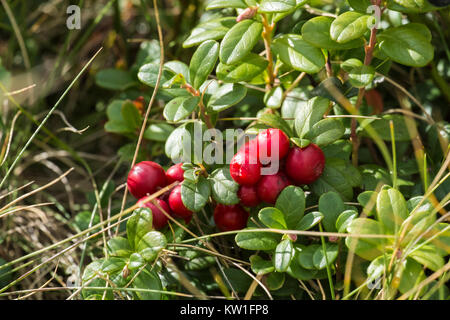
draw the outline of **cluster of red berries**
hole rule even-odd
[[[184,181],[184,171],[181,163],[172,166],[165,172],[163,168],[157,163],[150,161],[142,161],[134,166],[128,174],[127,183],[128,188],[131,193],[136,199],[140,199],[138,203],[140,207],[147,207],[151,209],[153,217],[153,227],[158,230],[164,227],[168,221],[168,217],[159,209],[161,208],[167,213],[176,218],[182,218],[188,223],[192,217],[192,211],[188,210],[183,203],[181,197],[181,185],[178,185],[168,193],[164,194],[155,200],[159,207],[151,202],[140,204],[143,198],[176,181]]]
[[[309,184],[318,179],[324,170],[325,162],[325,157],[321,149],[317,145],[310,143],[306,148],[302,148],[295,146],[290,148],[290,141],[286,134],[281,130],[272,128],[263,131],[258,134],[256,138],[244,144],[241,148],[234,156],[230,164],[230,172],[231,176],[240,186],[238,193],[241,204],[248,207],[253,207],[263,202],[274,204],[280,192],[286,187],[290,185],[300,185]],[[261,172],[263,167],[274,163],[274,161],[278,161],[278,172],[268,175],[262,175]]]
[[[157,163],[150,161],[142,161],[134,166],[129,173],[127,180],[127,185],[129,190],[136,199],[140,199],[138,203],[140,207],[147,207],[151,209],[153,218],[153,227],[158,230],[164,227],[168,221],[168,217],[153,202],[141,203],[143,198],[176,181],[184,181],[184,171],[182,167],[182,163],[176,164],[171,167],[165,172],[163,168]],[[241,229],[245,227],[249,215],[240,205],[227,205],[219,204],[215,207],[214,214],[214,219],[217,227],[222,231],[228,231]],[[156,203],[167,213],[176,218],[184,219],[187,224],[191,220],[193,212],[186,208],[181,197],[181,185],[179,184],[168,193],[163,194],[160,198],[155,199]]]

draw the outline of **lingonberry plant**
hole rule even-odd
[[[207,292],[216,291],[208,283],[216,282],[224,296],[287,297],[315,298],[302,281],[316,280],[327,287],[324,294],[333,299],[350,299],[360,292],[371,298],[420,297],[449,297],[448,288],[435,281],[424,281],[431,272],[440,273],[448,270],[450,227],[446,222],[447,214],[438,219],[437,212],[444,213],[450,196],[435,193],[446,180],[441,169],[430,186],[429,176],[448,155],[448,130],[435,122],[433,132],[443,150],[428,163],[419,145],[413,142],[416,158],[403,162],[417,133],[409,103],[404,100],[405,89],[390,79],[390,73],[434,65],[433,34],[422,15],[438,10],[439,1],[349,0],[344,4],[324,6],[322,11],[303,0],[209,0],[203,18],[183,44],[184,48],[196,47],[188,65],[180,61],[152,62],[140,65],[137,77],[142,83],[158,91],[164,106],[163,115],[167,123],[150,124],[143,138],[164,143],[165,155],[176,163],[167,170],[164,181],[162,171],[149,171],[148,161],[138,163],[130,172],[128,184],[131,193],[139,197],[151,194],[173,182],[167,204],[158,198],[134,212],[127,224],[127,239],[114,238],[109,241],[110,257],[100,263],[95,260],[85,271],[85,281],[89,280],[93,269],[118,281],[131,278],[136,269],[143,269],[148,279],[133,285],[168,290],[175,285],[165,269],[171,269],[166,256],[171,249],[188,259],[175,262],[199,288]],[[111,103],[106,130],[113,131],[119,119],[130,128],[142,122],[131,100]],[[380,88],[386,83],[394,84],[403,109],[385,105]],[[252,276],[212,256],[223,252],[245,261]],[[218,130],[230,129],[230,121],[251,138],[243,144],[238,134],[227,140]],[[209,269],[213,273],[200,282],[195,271]],[[218,275],[228,283],[217,280],[216,264],[228,266]],[[408,180],[413,174],[421,177],[416,188]],[[220,161],[211,162],[205,159],[206,150]],[[202,252],[184,247],[186,243],[197,244]],[[250,286],[251,281],[258,281],[259,286]],[[185,224],[173,218],[186,218]],[[352,268],[359,271],[353,277]],[[114,261],[116,268],[108,268]]]
[[[130,165],[121,178],[122,189],[102,191],[92,212],[99,211],[99,221],[89,220],[83,234],[103,235],[104,252],[87,243],[91,261],[83,270],[80,291],[84,299],[171,299],[177,296],[200,298],[223,296],[229,299],[449,299],[450,208],[450,124],[444,120],[449,116],[449,51],[450,2],[435,0],[209,0],[200,2],[200,19],[178,47],[175,41],[164,42],[164,29],[159,40],[142,41],[133,65],[127,70],[101,70],[96,75],[97,86],[118,92],[106,108],[105,132],[123,136],[125,142],[118,151],[121,160]],[[163,53],[166,47],[173,48],[177,55]],[[120,199],[113,199],[113,194],[125,189]],[[109,199],[108,210],[98,210]],[[156,9],[156,28],[161,27]],[[105,226],[109,233],[97,231]]]

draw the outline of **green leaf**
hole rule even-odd
[[[268,108],[277,109],[281,107],[282,100],[283,94],[283,90],[281,86],[276,86],[271,89],[265,93],[264,98],[264,103]]]
[[[352,149],[352,145],[350,141],[346,140],[339,140],[335,142],[322,148],[321,148],[325,156],[325,158],[336,158],[344,160],[344,161],[348,161],[350,158],[351,153]]]
[[[280,235],[268,232],[258,232],[256,228],[254,232],[248,232],[238,233],[235,238],[236,244],[240,247],[244,249],[251,250],[271,250],[275,249],[278,244],[280,239]],[[243,230],[250,230],[247,228]]]
[[[222,111],[238,103],[246,96],[247,92],[247,88],[241,84],[233,83],[226,83],[219,88],[211,97],[208,102],[208,108],[216,112]]]
[[[129,242],[128,243],[128,239],[121,237],[115,237],[107,241],[107,246],[109,254],[113,256],[125,257],[129,257],[132,253],[132,249]]]
[[[144,138],[148,140],[161,142],[165,142],[173,131],[174,127],[166,123],[153,123],[155,124],[150,124],[148,128],[144,131]]]
[[[268,113],[264,113],[259,116],[258,121],[263,123],[269,126],[270,127],[279,129],[285,133],[288,137],[292,137],[294,135],[293,134],[292,130],[287,122],[279,116],[275,114]]]
[[[103,261],[101,268],[102,272],[110,274],[115,273],[122,270],[125,266],[126,262],[125,259],[117,257],[111,257]]]
[[[293,34],[286,34],[277,38],[273,41],[272,48],[275,54],[278,55],[281,61],[296,70],[309,73],[311,74],[316,73],[322,69],[325,64],[325,58],[321,50],[313,46],[303,39],[302,36]]]
[[[98,72],[95,77],[96,84],[101,87],[106,89],[113,90],[125,90],[136,85],[137,83],[130,73],[126,71],[118,69],[103,69]]]
[[[409,254],[409,258],[410,257],[421,264],[433,271],[436,271],[440,269],[444,266],[445,262],[443,257],[437,253],[434,247],[425,245]]]
[[[153,229],[152,222],[152,212],[149,208],[145,207],[146,208],[139,208],[133,211],[132,216],[128,219],[126,229],[127,227],[127,237],[130,244],[131,248],[135,249],[142,238],[145,234]]]
[[[316,211],[307,214],[302,218],[296,226],[295,229],[297,230],[301,230],[305,231],[310,229],[314,227],[316,225],[323,220],[324,216],[321,212]]]
[[[443,255],[447,254],[446,255],[450,254],[450,231],[449,224],[445,223],[438,223],[433,229],[433,234],[439,233],[439,234],[432,242],[434,246],[443,251]]]
[[[315,97],[307,101],[309,102],[306,105],[296,113],[295,120],[295,129],[299,138],[304,138],[308,132],[312,129],[313,125],[320,121],[327,110],[328,110],[330,101],[322,97]]]
[[[303,137],[320,147],[322,147],[330,144],[341,138],[345,134],[345,129],[341,121],[333,118],[328,118],[321,120],[312,126],[311,130]]]
[[[349,80],[351,84],[355,87],[360,88],[367,86],[371,83],[375,75],[375,70],[372,66],[368,66],[364,65],[360,60],[352,58],[347,60],[341,65],[342,69],[343,69],[349,73]]]
[[[141,123],[141,116],[138,110],[133,103],[129,100],[128,100],[123,103],[121,110],[121,114],[124,121],[128,127],[135,129],[139,128]]]
[[[270,273],[274,271],[274,266],[272,261],[262,259],[260,256],[256,255],[251,255],[250,258],[251,268],[253,272],[257,275],[262,275]]]
[[[132,284],[133,288],[148,290],[162,291],[162,286],[161,281],[158,275],[155,271],[151,271],[144,269],[134,280]],[[140,300],[161,300],[161,292],[141,291],[134,292]]]
[[[89,281],[90,280],[99,274],[101,274],[101,268],[105,259],[99,259],[92,262],[88,265],[86,267],[84,270],[82,277],[82,281],[85,282]]]
[[[389,189],[380,191],[377,198],[376,211],[377,209],[377,217],[380,222],[384,227],[386,232],[390,234],[396,234],[404,220],[408,217],[408,211],[406,206],[406,202],[402,194],[396,189],[391,188]]]
[[[315,268],[319,270],[326,268],[328,261],[328,265],[332,265],[336,259],[338,255],[338,245],[336,244],[327,244],[326,247],[325,254],[322,245],[318,248],[317,248],[313,255],[313,263]]]
[[[249,54],[260,38],[263,27],[261,23],[253,20],[243,20],[232,27],[226,34],[221,42],[219,56],[221,62],[229,65],[239,61]]]
[[[129,126],[123,121],[119,121],[111,120],[113,121],[108,121],[105,125],[105,131],[113,133],[117,133],[121,134],[126,133],[134,133],[135,131],[135,129],[134,128]]]
[[[149,86],[155,88],[157,80],[159,71],[159,63],[149,63],[142,66],[139,70],[138,75],[138,79],[143,83]],[[161,76],[160,82],[160,86],[168,81],[173,78],[176,74],[175,72],[164,66]]]
[[[258,12],[269,13],[274,13],[285,12],[290,11],[296,7],[296,0],[262,0],[259,6],[258,11]]]
[[[315,269],[306,269],[301,266],[298,261],[299,260],[294,258],[291,263],[287,271],[287,272],[290,276],[299,280],[306,281],[311,280],[316,278],[317,270]]]
[[[282,212],[276,208],[271,207],[268,207],[261,209],[258,214],[258,216],[262,223],[268,227],[268,228],[281,229],[287,229],[287,227],[285,219],[283,212]]]
[[[434,54],[434,49],[429,40],[425,38],[421,31],[417,31],[409,27],[401,26],[387,29],[378,36],[379,46],[382,52],[394,61],[401,64],[414,67],[423,67],[433,60]]]
[[[286,224],[287,229],[292,229],[296,228],[296,227],[303,217],[305,208],[305,196],[304,192],[300,187],[294,186],[288,186],[282,190],[278,197],[276,201],[275,207],[283,213]]]
[[[190,62],[189,71],[189,76],[190,82],[195,89],[199,89],[201,85],[205,82],[212,70],[213,70],[217,60],[219,52],[219,43],[213,40],[209,40],[202,43],[195,52],[192,57]]]
[[[353,197],[353,192],[352,183],[348,180],[352,179],[344,169],[350,168],[343,166],[343,160],[339,159],[328,158],[323,172],[319,179],[314,182],[311,186],[313,192],[320,196],[325,193],[331,191],[338,193],[344,201],[350,201]],[[355,174],[359,175],[357,169]]]
[[[183,204],[190,210],[194,212],[200,211],[205,205],[211,193],[210,185],[207,179],[200,175],[197,182],[189,180],[184,180],[181,187],[181,195]]]
[[[330,30],[331,39],[339,43],[345,43],[358,38],[362,37],[368,29],[368,23],[373,24],[375,19],[374,17],[356,12],[349,11],[340,15],[333,21],[331,25]]]
[[[281,272],[286,272],[294,256],[294,250],[292,241],[288,239],[285,239],[278,244],[275,250],[274,257],[273,255],[273,260],[274,266],[276,271]]]
[[[215,264],[216,260],[217,259],[213,256],[202,256],[191,259],[187,262],[186,262],[184,266],[185,270],[203,270],[209,267],[214,264]]]
[[[315,269],[313,259],[314,254],[317,250],[321,249],[321,245],[317,244],[313,244],[305,247],[300,251],[297,251],[296,256],[297,254],[296,258],[300,266],[305,269]]]
[[[375,191],[366,191],[364,192],[359,194],[357,198],[359,203],[360,203],[363,208],[363,213],[364,211],[367,216],[370,216],[375,215],[376,211],[376,200],[378,195],[377,195]],[[369,210],[370,207],[370,212]]]
[[[177,122],[189,116],[195,109],[200,101],[200,97],[196,96],[184,96],[175,98],[168,103],[166,105],[164,109],[164,117],[169,121]]]
[[[272,272],[267,276],[266,281],[268,289],[273,291],[274,290],[278,290],[283,287],[283,285],[285,281],[285,274],[281,272]]]
[[[331,39],[330,30],[333,20],[333,18],[324,16],[320,16],[311,19],[304,24],[302,28],[302,33],[303,39],[311,44],[316,47],[331,50],[345,50],[349,49],[362,47],[364,44],[364,40],[361,38],[352,40],[348,42],[344,43],[339,43]]]
[[[129,269],[131,270],[135,270],[140,268],[145,264],[145,260],[144,259],[140,254],[135,252],[130,256],[130,260],[128,266]]]
[[[219,80],[226,82],[232,83],[239,82],[246,82],[250,81],[264,71],[267,67],[268,61],[262,57],[254,53],[250,53],[242,59],[237,63],[229,65],[223,63],[219,63],[216,70],[216,74]]]
[[[203,146],[203,142],[202,138],[207,126],[203,122],[196,120],[180,126],[173,131],[168,138],[165,144],[165,152],[168,157],[171,158],[174,163],[184,162],[193,163],[200,163],[202,158]]]
[[[210,174],[208,178],[209,182],[211,186],[211,194],[214,200],[219,203],[227,205],[233,205],[239,203],[239,199],[237,195],[237,192],[239,188],[239,184],[234,181],[231,177],[229,169],[229,166],[217,169]]]
[[[375,120],[367,119],[362,122],[360,126],[361,130],[365,128],[367,124],[370,124],[373,129],[377,132],[381,139],[387,141],[391,141],[390,125],[390,121],[393,121],[395,137],[395,141],[399,142],[406,141],[410,141],[412,138],[408,130],[405,120],[404,116],[400,115],[383,115],[380,120]],[[363,135],[367,137],[370,135],[364,130]]]
[[[167,243],[166,237],[161,232],[155,231],[150,231],[143,236],[137,245],[136,249],[140,254],[146,262],[151,262],[156,259],[157,255],[162,249],[166,247]]]
[[[344,210],[338,217],[336,221],[336,228],[339,233],[343,233],[347,232],[347,228],[354,219],[357,218],[358,214],[359,213],[354,210]]]
[[[342,199],[338,193],[334,192],[328,192],[320,196],[319,201],[319,205],[318,210],[324,215],[323,224],[325,230],[329,232],[337,232],[336,225],[336,221],[339,215],[343,212],[345,208]]]
[[[383,254],[384,250],[384,246],[386,243],[386,239],[382,238],[354,237],[347,237],[345,242],[349,249],[354,249],[355,253],[362,258],[368,260],[372,260]],[[363,218],[355,218],[350,224],[347,228],[348,234],[367,235],[383,235],[383,229],[381,224],[377,221],[371,219]]]
[[[420,263],[418,263],[412,259],[407,258],[404,262],[400,272],[401,272],[400,283],[398,288],[400,292],[404,294],[418,285],[425,278],[425,274],[422,267]]]
[[[357,11],[363,13],[367,13],[367,9],[370,5],[371,7],[371,0],[347,0],[350,6]]]
[[[207,4],[206,9],[207,10],[217,9],[226,8],[247,8],[247,7],[246,3],[242,0],[212,0]]]
[[[224,17],[220,18],[211,20],[202,23],[193,29],[190,35],[183,43],[183,47],[186,48],[201,44],[205,41],[210,40],[217,40],[222,39],[232,26],[236,24],[236,17]]]

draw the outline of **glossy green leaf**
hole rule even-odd
[[[168,138],[174,129],[174,127],[166,123],[152,123],[154,124],[150,124],[148,128],[144,131],[144,138],[148,140],[154,141],[165,142]]]
[[[102,272],[107,273],[114,273],[122,270],[124,267],[126,263],[125,259],[118,257],[111,257],[103,261],[101,268]]]
[[[380,222],[384,227],[386,232],[390,234],[395,234],[399,231],[400,227],[403,222],[408,216],[408,211],[406,206],[406,202],[402,194],[396,189],[391,188],[387,190],[383,190],[378,194],[376,207],[377,213],[377,217]]]
[[[141,300],[160,300],[161,296],[162,286],[161,281],[158,275],[155,271],[151,271],[144,269],[134,280],[132,284],[133,288],[141,289],[154,290],[155,291],[136,291],[136,296]]]
[[[219,88],[211,97],[208,102],[208,108],[216,112],[222,111],[238,103],[246,96],[247,92],[247,88],[241,84],[233,83],[226,83]]]
[[[135,252],[136,253],[131,254],[129,262],[128,267],[130,270],[134,270],[139,269],[146,263],[144,259],[140,254]]]
[[[276,271],[281,272],[285,272],[288,268],[294,256],[294,250],[292,241],[288,239],[285,239],[278,244],[275,250],[274,257],[273,255],[273,260],[274,266]]]
[[[409,254],[409,258],[410,257],[421,264],[433,271],[437,271],[443,267],[445,263],[444,258],[436,252],[436,250],[431,246],[425,245],[420,248],[416,250]]]
[[[317,224],[323,220],[324,216],[321,212],[315,211],[307,214],[303,216],[303,217],[296,226],[295,229],[297,230],[301,230],[305,231],[310,229],[317,225]]]
[[[183,43],[183,47],[186,48],[201,44],[205,41],[210,40],[217,40],[222,39],[232,26],[236,24],[236,17],[225,17],[223,18],[214,19],[204,22],[197,26],[192,30],[190,35]]]
[[[322,147],[330,144],[341,138],[345,134],[345,129],[341,121],[333,118],[327,118],[320,121],[313,125],[311,129],[304,137],[320,147]]]
[[[184,119],[190,115],[195,109],[200,101],[200,97],[196,96],[184,96],[178,97],[173,99],[165,105],[163,116],[169,121],[177,122]]]
[[[347,229],[350,224],[354,219],[358,217],[358,213],[354,210],[344,210],[338,217],[336,221],[336,228],[339,233],[343,233],[347,232]]]
[[[400,292],[404,294],[418,285],[421,281],[425,279],[425,274],[422,267],[420,263],[417,262],[412,259],[408,258],[403,262],[403,266],[401,269],[400,283],[398,288]]]
[[[334,192],[328,192],[320,196],[319,201],[319,205],[318,210],[324,215],[323,224],[325,230],[329,232],[337,232],[336,225],[336,221],[338,217],[345,209],[344,203],[342,199],[338,193]]]
[[[244,81],[250,81],[261,73],[266,69],[268,63],[266,59],[254,53],[250,53],[238,62],[232,65],[228,65],[223,63],[219,63],[217,67],[216,72],[218,79],[227,82],[232,83]]]
[[[239,184],[234,181],[231,177],[229,169],[229,166],[217,169],[210,174],[208,178],[209,182],[211,186],[211,194],[214,200],[218,203],[229,205],[233,205],[239,203],[239,199],[237,195],[237,192],[239,188]]]
[[[151,262],[156,259],[159,252],[167,245],[167,241],[165,236],[161,232],[155,231],[150,231],[143,236],[137,245],[136,249],[146,262]]]
[[[263,27],[261,23],[253,20],[243,20],[232,27],[225,35],[220,45],[219,57],[221,62],[228,65],[240,61],[249,54],[260,38]]]
[[[279,37],[274,40],[272,46],[273,51],[280,59],[284,63],[299,71],[310,73],[316,73],[322,69],[325,64],[325,58],[321,50],[313,46],[303,39],[302,36],[293,34],[287,34]]]
[[[349,11],[340,15],[333,21],[331,25],[330,30],[331,39],[339,43],[345,43],[358,38],[362,37],[368,29],[368,23],[373,24],[375,19],[374,17],[356,12]]]
[[[316,269],[320,270],[326,268],[328,261],[328,265],[332,265],[336,259],[338,255],[338,245],[336,244],[328,244],[326,245],[325,254],[322,245],[318,248],[317,248],[313,255],[313,264]]]
[[[270,127],[279,129],[285,133],[288,137],[292,137],[293,133],[291,128],[287,122],[279,116],[275,114],[269,113],[264,113],[259,116],[258,121],[263,123],[269,126]]]
[[[297,111],[295,119],[295,129],[299,138],[304,138],[316,123],[320,121],[325,113],[329,107],[330,100],[320,97],[316,97],[309,99],[307,104],[303,106],[303,108]]]
[[[268,228],[283,229],[287,229],[287,227],[285,217],[283,213],[279,209],[271,207],[268,207],[261,209],[258,214],[258,216],[262,223],[268,227]]]
[[[428,64],[434,58],[434,49],[429,40],[425,38],[422,32],[417,31],[409,27],[401,26],[387,29],[378,36],[379,46],[383,53],[384,53],[395,62],[405,65],[415,67],[422,67]]]
[[[268,232],[258,232],[256,228],[254,232],[250,232],[238,233],[235,238],[236,244],[240,247],[244,249],[251,250],[271,250],[275,249],[278,244],[280,239],[280,235]],[[248,230],[247,228],[243,230]]]
[[[190,62],[189,69],[189,78],[190,82],[195,89],[199,89],[200,87],[206,80],[214,68],[219,54],[219,43],[213,40],[209,40],[202,43],[197,49],[193,55]]]
[[[278,290],[283,287],[283,285],[285,281],[285,273],[281,272],[272,272],[267,276],[266,281],[268,289],[274,291],[274,290]]]
[[[275,268],[274,267],[273,262],[269,260],[265,260],[260,257],[261,256],[255,255],[251,255],[249,261],[250,259],[251,267],[252,271],[257,275],[262,275],[267,274],[273,272]]]
[[[262,0],[259,6],[258,11],[258,12],[269,13],[277,13],[290,11],[296,7],[296,0]]]
[[[225,8],[245,8],[247,7],[246,3],[242,0],[213,0],[207,3],[206,10],[218,9]]]
[[[132,102],[128,100],[123,103],[121,110],[122,117],[127,125],[128,126],[134,129],[139,128],[140,126],[141,120],[141,116],[138,110]]]
[[[107,245],[108,251],[111,256],[127,257],[131,255],[132,251],[130,244],[126,238],[120,237],[115,237],[108,240]]]
[[[383,254],[384,250],[384,246],[386,243],[386,239],[382,238],[358,237],[347,237],[345,242],[349,249],[354,249],[355,253],[362,258],[368,260],[372,260]],[[350,224],[347,228],[348,234],[365,235],[383,235],[383,228],[381,224],[377,221],[371,219],[363,218],[355,218]]]
[[[165,153],[175,163],[181,162],[185,163],[197,163],[201,162],[203,149],[203,140],[202,138],[207,126],[202,122],[197,120],[195,121],[189,122],[175,129],[170,135],[166,141],[165,146]]]
[[[361,124],[360,128],[363,129],[370,123],[371,127],[379,134],[380,138],[387,141],[391,141],[390,125],[390,121],[393,121],[394,126],[395,140],[396,142],[405,141],[410,141],[412,138],[407,128],[404,116],[400,115],[384,115],[378,120],[364,120]],[[365,136],[370,136],[365,130],[361,133]]]
[[[181,187],[181,195],[183,204],[190,210],[194,212],[200,211],[205,205],[211,193],[211,188],[209,183],[207,179],[202,176],[199,176],[198,182],[194,182],[189,180],[184,180]]]
[[[317,250],[321,248],[321,245],[317,244],[313,244],[305,247],[299,252],[296,253],[296,258],[300,266],[305,269],[315,269],[313,259],[314,254]]]
[[[278,197],[276,201],[275,207],[283,213],[286,224],[287,229],[292,229],[296,228],[296,227],[303,217],[305,208],[305,194],[303,190],[299,187],[295,186],[288,186],[282,190]]]
[[[283,90],[281,86],[278,86],[274,87],[265,93],[264,98],[264,103],[268,108],[277,109],[281,107],[282,100],[283,96]]]
[[[316,47],[331,50],[344,50],[361,47],[365,44],[363,38],[355,39],[345,43],[339,43],[331,39],[330,31],[331,25],[334,19],[330,17],[323,16],[319,16],[311,19],[303,25],[302,29],[302,33],[303,39],[311,44]]]
[[[127,237],[130,244],[131,248],[135,249],[142,238],[145,234],[153,229],[152,222],[153,222],[152,217],[152,211],[148,208],[139,208],[134,210],[132,216],[128,219],[126,227],[127,231]]]

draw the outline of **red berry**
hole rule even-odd
[[[278,161],[286,156],[289,150],[290,142],[289,144],[289,139],[286,134],[282,131],[278,129],[271,128],[263,131],[258,134],[256,138],[258,142],[259,152],[259,159],[261,163],[266,164],[273,161]]]
[[[240,205],[233,205],[229,206],[220,204],[218,204],[214,211],[214,219],[215,223],[219,230],[223,231],[227,231],[238,230],[245,228],[249,216],[248,212],[243,209]]]
[[[164,170],[160,165],[154,162],[150,161],[143,161],[136,164],[131,170],[128,175],[127,181],[127,185],[129,190],[135,198],[139,199],[147,195],[156,192],[160,188],[166,186],[166,178]]]
[[[181,192],[181,185],[178,185],[174,188],[173,188],[169,196],[169,205],[171,209],[173,214],[177,217],[179,217],[185,219],[185,220],[189,218],[193,213],[193,212],[186,208],[183,202],[182,203]]]
[[[257,194],[259,198],[263,201],[267,203],[274,204],[280,192],[286,187],[291,184],[290,182],[285,174],[281,172],[275,173],[277,174],[263,176],[257,185]]]
[[[311,143],[307,147],[303,148],[296,147],[291,149],[287,157],[285,169],[286,174],[297,184],[310,184],[319,178],[324,170],[325,162],[325,157],[321,149],[316,145]]]
[[[257,154],[252,151],[256,148],[252,148],[257,144],[251,142],[243,146],[241,150],[236,153],[232,159],[230,165],[230,173],[232,178],[238,183],[242,185],[253,185],[257,183],[261,176],[261,165],[257,159]]]
[[[252,207],[256,206],[261,202],[257,195],[256,186],[252,185],[254,186],[240,186],[240,187],[237,194],[240,199],[241,204],[248,207]]]
[[[176,181],[178,181],[182,182],[184,179],[184,171],[182,168],[183,163],[179,163],[170,167],[166,172],[166,177],[167,183],[168,185]]]
[[[154,204],[151,202],[149,202],[142,204],[142,199],[138,201],[139,208],[140,207],[146,207],[151,209],[152,213],[153,221],[153,225],[154,229],[158,230],[162,228],[166,225],[168,221],[168,217]],[[166,213],[170,214],[170,209],[167,203],[161,199],[157,199],[155,200],[158,204]]]

